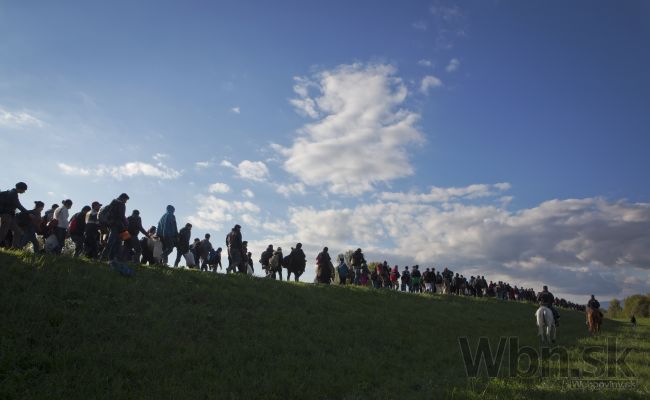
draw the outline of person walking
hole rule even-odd
[[[14,236],[22,234],[22,231],[15,221],[15,212],[17,208],[19,211],[27,213],[27,209],[23,207],[19,200],[19,194],[23,194],[27,189],[27,185],[23,182],[17,182],[14,189],[0,192],[0,244],[2,244],[10,230],[13,232]]]
[[[174,214],[175,210],[174,206],[168,205],[166,208],[166,213],[160,218],[157,229],[157,236],[161,239],[163,246],[162,260],[163,264],[167,265],[169,256],[175,247],[178,234],[176,219]]]

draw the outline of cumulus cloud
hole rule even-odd
[[[430,60],[426,59],[422,59],[418,61],[418,65],[426,67],[431,67],[433,66],[433,62]]]
[[[460,60],[456,58],[452,58],[449,62],[449,63],[445,68],[447,72],[453,72],[457,70],[459,68],[460,64]]]
[[[236,166],[227,160],[223,160],[220,165],[228,168],[232,169],[237,172],[238,176],[245,179],[261,182],[266,181],[269,176],[269,172],[268,168],[264,162],[259,161],[253,162],[254,161],[245,160],[241,162]]]
[[[442,81],[438,78],[434,76],[430,75],[428,75],[423,78],[420,85],[420,91],[425,94],[428,94],[430,89],[442,86]]]
[[[194,226],[201,229],[210,229],[219,230],[223,228],[225,224],[232,225],[239,223],[245,222],[250,225],[254,225],[258,224],[256,215],[260,213],[260,208],[252,202],[246,201],[229,201],[210,195],[200,195],[196,197],[197,207],[193,215],[189,217],[189,221]]]
[[[275,143],[272,147],[286,158],[283,165],[285,170],[299,178],[306,185],[327,185],[328,190],[334,193],[357,195],[373,189],[374,184],[413,174],[406,149],[408,145],[423,142],[424,138],[416,126],[419,115],[404,108],[408,91],[393,66],[377,64],[366,65],[357,63],[352,65],[342,65],[334,69],[321,72],[310,78],[297,78],[294,90],[298,97],[291,102],[300,112],[313,118],[314,122],[304,125],[299,131],[299,135],[288,149]]]
[[[169,179],[175,179],[181,176],[181,172],[167,166],[162,161],[154,165],[149,163],[136,161],[132,162],[128,162],[122,165],[114,166],[99,165],[94,167],[83,167],[75,166],[64,163],[58,163],[57,166],[66,175],[80,176],[111,177],[120,180],[124,178],[129,178],[139,176],[152,177],[166,180]],[[155,158],[162,159],[159,154],[153,157]]]
[[[211,193],[226,193],[230,192],[230,188],[228,184],[218,182],[218,183],[211,184],[207,190]]]
[[[561,293],[578,295],[591,292],[614,295],[639,289],[648,279],[650,265],[650,203],[611,202],[601,198],[550,200],[533,207],[513,212],[498,203],[483,202],[468,205],[468,199],[491,196],[498,200],[502,191],[508,188],[507,184],[494,185],[472,185],[465,188],[435,188],[430,193],[394,195],[389,202],[383,199],[353,207],[317,209],[312,207],[296,207],[289,210],[291,230],[302,242],[323,244],[342,249],[361,247],[368,251],[373,259],[400,260],[406,264],[449,266],[467,275],[481,273],[489,279],[504,279],[516,284],[538,287],[541,283],[549,283]]]
[[[24,128],[31,127],[42,128],[45,124],[41,120],[25,111],[10,111],[0,106],[0,127],[13,128]]]
[[[242,191],[242,195],[245,197],[250,199],[255,197],[255,195],[253,191],[249,189],[245,189]]]

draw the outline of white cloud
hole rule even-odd
[[[438,78],[434,76],[430,75],[428,75],[423,78],[421,82],[420,89],[421,93],[427,94],[431,88],[434,88],[442,86],[442,81]]]
[[[41,128],[46,125],[41,120],[25,111],[10,111],[0,106],[0,126],[10,128],[19,128],[34,127]]]
[[[244,189],[242,192],[243,196],[250,199],[255,197],[255,195],[253,191],[249,189]]]
[[[430,60],[426,59],[422,59],[418,61],[418,65],[426,67],[431,67],[433,66],[433,62]]]
[[[424,138],[416,127],[419,115],[404,108],[403,104],[408,94],[407,89],[400,78],[395,76],[396,70],[393,66],[372,64],[366,65],[358,64],[343,65],[331,70],[318,73],[311,79],[299,78],[294,90],[299,97],[291,102],[301,112],[318,120],[301,128],[291,147],[285,148],[275,143],[272,147],[286,158],[283,165],[285,170],[295,175],[306,185],[328,185],[328,190],[334,193],[357,195],[373,189],[375,184],[410,175],[414,172],[408,158],[407,145],[423,142]],[[315,89],[317,95],[310,97],[309,91]]]
[[[203,169],[207,168],[212,164],[208,161],[198,161],[200,162],[195,162],[195,167],[198,169]]]
[[[437,2],[429,8],[433,21],[431,25],[435,30],[434,45],[436,49],[448,49],[453,48],[457,39],[466,37],[469,25],[466,17],[461,8],[457,5],[450,6]]]
[[[104,177],[107,176],[120,180],[124,178],[129,178],[138,176],[153,177],[161,179],[175,179],[181,176],[181,172],[165,165],[161,162],[154,165],[148,163],[135,161],[136,162],[128,162],[119,166],[111,166],[101,165],[94,167],[82,167],[74,166],[64,163],[58,163],[57,165],[62,172],[67,175]],[[161,159],[165,157],[157,157]]]
[[[236,169],[236,167],[230,162],[226,160],[223,160],[220,164],[221,166],[229,168]]]
[[[236,166],[229,161],[223,160],[220,165],[234,170],[235,170],[240,178],[261,182],[266,181],[269,175],[269,170],[265,163],[260,161],[252,162],[254,161],[245,160],[241,162]]]
[[[163,162],[165,160],[169,158],[169,155],[162,153],[157,153],[152,156],[152,157],[155,161],[159,162]]]
[[[210,229],[219,230],[223,228],[226,223],[233,224],[242,222],[245,220],[249,223],[256,223],[256,218],[253,216],[261,211],[258,206],[248,201],[227,201],[211,195],[206,196],[200,195],[196,197],[198,204],[194,214],[189,217],[189,221],[194,226],[200,229]]]
[[[283,195],[284,197],[288,197],[292,194],[296,194],[305,195],[306,191],[305,185],[302,183],[296,183],[292,184],[287,184],[289,185],[281,184],[276,185],[276,192]]]
[[[449,63],[446,67],[446,71],[449,72],[453,72],[457,70],[459,68],[460,64],[460,60],[459,60],[456,58],[452,58]]]
[[[240,114],[241,112],[240,107],[238,106],[234,107],[233,106],[230,110],[230,112],[231,112],[235,114]]]
[[[447,202],[458,199],[475,199],[485,197],[495,196],[498,192],[508,190],[511,184],[505,183],[498,183],[493,185],[485,184],[476,184],[465,187],[452,187],[448,188],[432,187],[429,193],[423,194],[395,192],[384,192],[379,195],[380,200],[390,201],[416,203],[421,202]]]
[[[210,193],[226,193],[230,192],[230,186],[224,183],[215,183],[210,185],[208,189]]]
[[[352,248],[357,246],[375,252],[375,256],[390,259],[402,259],[423,265],[445,265],[469,274],[480,271],[490,279],[497,276],[507,277],[514,284],[523,282],[530,286],[548,282],[565,293],[616,293],[631,287],[623,281],[626,276],[646,276],[650,265],[650,204],[621,202],[614,203],[598,198],[547,201],[535,207],[515,212],[493,205],[470,205],[453,202],[446,207],[434,204],[385,202],[381,201],[349,208],[316,209],[307,207],[289,209],[291,227],[297,238],[306,243],[328,244],[333,248]],[[484,189],[468,189],[464,191],[466,195],[487,193]],[[449,193],[461,193],[455,188],[440,190]],[[473,185],[493,189],[496,185]]]

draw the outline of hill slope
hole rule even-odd
[[[468,379],[457,338],[468,336],[473,347],[480,336],[490,337],[495,347],[500,336],[517,336],[520,344],[538,347],[533,317],[534,305],[450,296],[411,295],[373,289],[287,283],[243,276],[201,273],[194,271],[138,267],[135,276],[128,278],[108,269],[107,265],[66,258],[40,258],[33,262],[27,254],[0,252],[0,399],[104,398],[153,399],[254,398],[431,398],[435,395],[456,398],[479,397],[590,398],[592,393],[540,379],[507,378],[505,370],[498,379]],[[648,343],[636,339],[647,330],[631,337],[620,323],[607,321],[605,328],[638,348],[627,358],[637,376],[637,387],[631,391],[617,390],[602,392],[613,398],[644,398],[648,389],[648,357]],[[596,344],[605,339],[577,339],[586,335],[583,314],[564,311],[558,344],[576,352],[586,344]]]

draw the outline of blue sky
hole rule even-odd
[[[560,294],[579,301],[592,292],[605,298],[646,291],[650,283],[650,192],[647,184],[650,105],[650,5],[641,1],[463,2],[421,1],[245,2],[241,1],[133,2],[23,2],[0,2],[0,141],[5,169],[0,185],[7,188],[22,179],[31,186],[22,203],[42,200],[49,204],[70,197],[76,210],[96,199],[105,203],[125,190],[131,196],[127,209],[139,208],[147,225],[154,225],[168,204],[175,204],[179,222],[193,221],[195,237],[211,231],[218,246],[231,226],[240,222],[256,256],[269,242],[287,248],[298,240],[305,244],[310,265],[323,245],[335,253],[361,246],[371,258],[401,265],[441,266],[536,288],[545,283]]]

